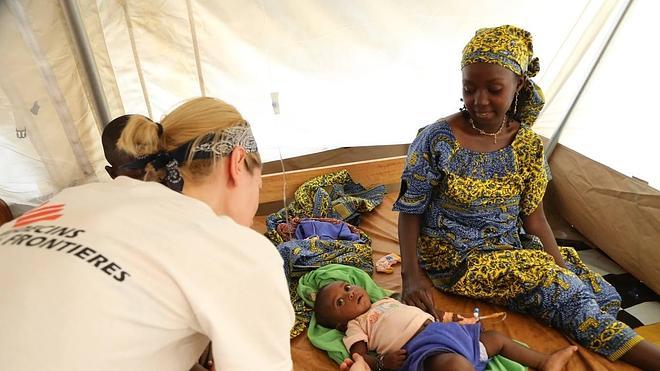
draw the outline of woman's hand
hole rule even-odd
[[[409,305],[415,306],[434,316],[435,320],[440,320],[440,319],[435,309],[433,298],[434,286],[420,274],[415,274],[408,278],[404,278],[402,285],[402,302]]]
[[[339,367],[339,371],[369,371],[371,370],[369,366],[362,356],[357,353],[352,354],[353,359],[346,358]]]
[[[386,353],[383,357],[383,368],[388,369],[396,370],[400,369],[406,360],[407,354],[405,349],[400,349],[394,352]]]

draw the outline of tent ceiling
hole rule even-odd
[[[143,113],[158,119],[183,100],[204,94],[219,97],[235,105],[252,124],[265,161],[339,147],[410,142],[418,128],[457,110],[460,104],[460,50],[478,27],[512,23],[532,31],[543,69],[537,80],[553,100],[535,129],[549,137],[557,126],[625,2],[621,1],[473,1],[422,1],[408,2],[375,0],[307,1],[215,1],[207,0],[115,1],[69,0],[78,7],[110,114]],[[65,186],[105,177],[97,117],[91,88],[61,3],[54,2],[9,0],[0,4],[0,41],[11,53],[0,62],[0,159],[4,173],[0,185],[0,197],[12,203],[34,204]],[[591,117],[590,99],[570,119],[568,143],[583,143],[585,133],[573,135],[575,126]],[[609,55],[607,65],[596,75],[601,82],[588,92],[591,98],[604,90],[602,85],[624,60]],[[277,94],[280,114],[272,112],[273,92]],[[626,32],[635,35],[645,27],[631,25]],[[636,17],[649,6],[634,3]],[[627,91],[634,91],[635,80],[628,80]],[[26,131],[26,138],[17,138],[17,131]]]

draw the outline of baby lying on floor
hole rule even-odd
[[[336,281],[322,287],[317,293],[314,309],[317,323],[328,328],[333,328],[345,332],[344,343],[350,354],[358,353],[364,357],[372,370],[396,369],[421,371],[426,370],[484,370],[489,358],[499,354],[530,367],[540,370],[561,370],[578,348],[574,346],[568,346],[549,355],[537,352],[518,344],[505,335],[496,331],[480,331],[480,324],[461,324],[453,322],[434,322],[434,318],[429,314],[416,307],[407,305],[390,298],[380,300],[372,304],[369,296],[363,288],[340,281]],[[375,350],[379,356],[373,357],[366,353]],[[454,320],[463,320],[463,318],[454,316]]]

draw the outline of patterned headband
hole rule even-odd
[[[205,134],[193,148],[193,145],[197,138],[187,142],[172,151],[163,151],[141,158],[134,162],[121,166],[130,169],[143,169],[147,164],[151,164],[156,170],[165,169],[167,175],[161,182],[169,188],[179,192],[183,189],[183,179],[180,172],[179,165],[185,161],[190,155],[193,160],[227,156],[237,147],[241,147],[248,153],[253,153],[258,151],[257,145],[249,125],[246,121],[244,124],[224,129],[220,134],[214,133]]]
[[[192,151],[193,155],[193,158],[196,158],[196,154],[200,152],[207,153],[212,153],[219,156],[226,156],[236,147],[242,147],[246,152],[251,153],[258,151],[257,145],[251,130],[250,126],[246,124],[243,126],[236,126],[225,129],[220,133],[219,137],[214,133],[210,133],[204,136]]]

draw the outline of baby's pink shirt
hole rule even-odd
[[[387,353],[401,349],[415,334],[427,320],[434,320],[433,316],[416,307],[407,305],[390,298],[386,298],[372,304],[370,309],[365,313],[348,322],[346,334],[343,340],[346,347],[349,351],[351,346],[360,341],[365,341],[369,350],[374,350],[381,354]]]

